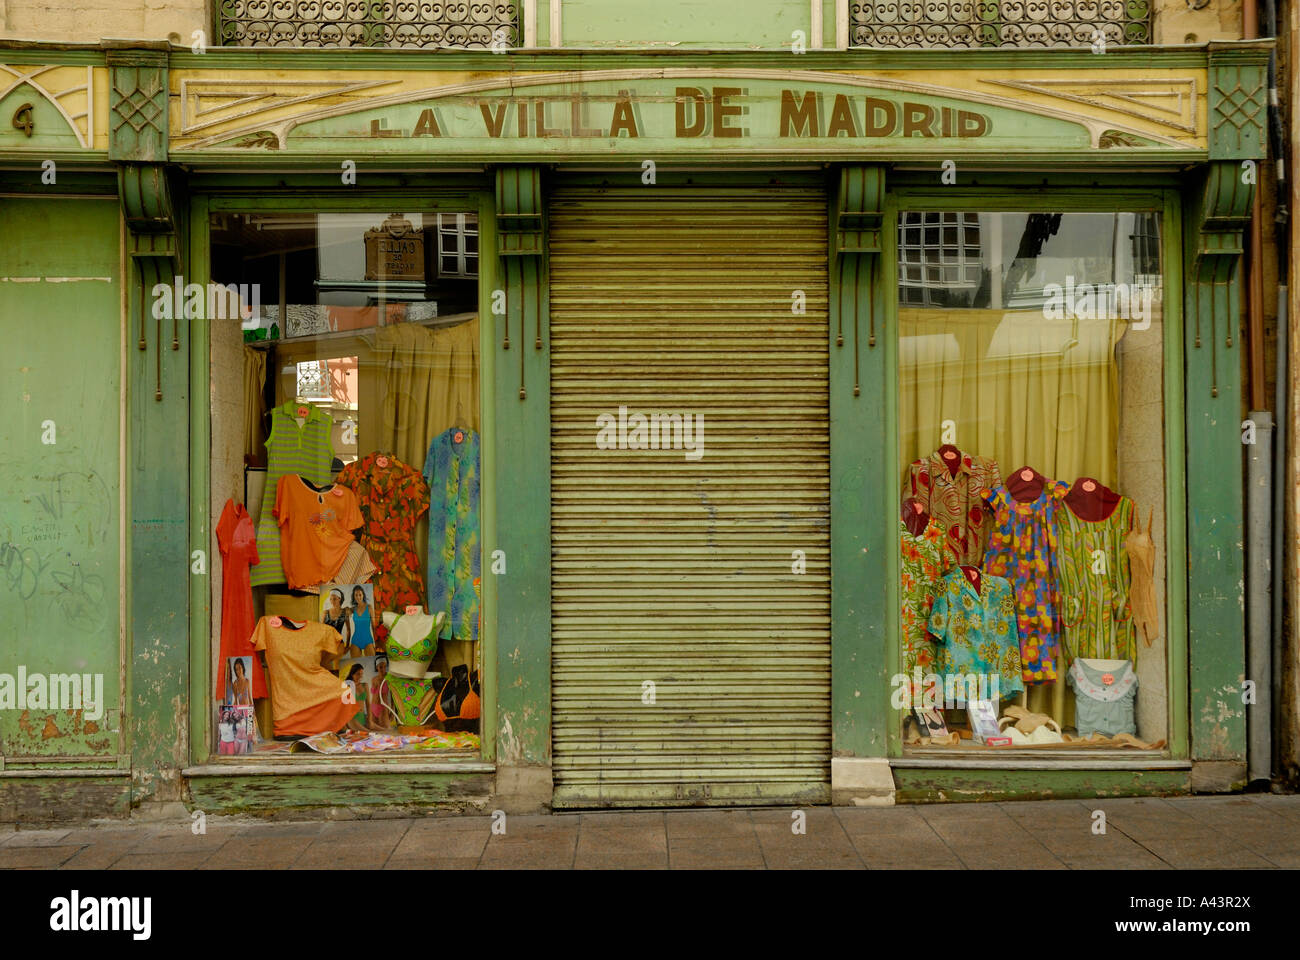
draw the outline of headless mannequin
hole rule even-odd
[[[923,534],[929,523],[930,516],[923,502],[917,498],[911,497],[904,501],[902,511],[902,518],[910,534],[915,537],[919,537]]]
[[[1103,521],[1112,514],[1121,499],[1120,495],[1091,478],[1084,477],[1076,480],[1064,498],[1068,506],[1080,519],[1091,522]]]
[[[981,592],[981,584],[982,578],[981,571],[976,567],[968,565],[962,565],[961,570],[978,594]]]
[[[1006,486],[1012,497],[1020,503],[1031,503],[1038,499],[1046,486],[1047,478],[1029,466],[1026,466],[1006,477]]]
[[[938,448],[938,452],[942,460],[949,471],[951,476],[955,477],[960,469],[962,461],[962,455],[960,449],[951,444],[944,444]]]

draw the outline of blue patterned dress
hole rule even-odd
[[[979,678],[990,692],[995,676],[998,684],[998,696],[1004,700],[1023,689],[1015,612],[1011,586],[1007,579],[986,574],[981,577],[981,590],[977,593],[959,566],[946,575],[934,600],[928,626],[929,632],[939,641],[935,672],[948,683],[947,677],[971,675]],[[959,683],[955,690],[962,694],[967,688]],[[963,701],[968,698],[960,695],[956,699]]]
[[[479,626],[479,600],[474,581],[480,577],[481,561],[479,538],[480,486],[479,481],[480,437],[469,429],[451,428],[434,439],[428,451],[423,474],[430,487],[428,578],[428,613],[435,616],[440,610],[447,613],[448,638],[477,641]]]

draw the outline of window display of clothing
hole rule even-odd
[[[356,496],[350,489],[337,484],[330,484],[318,489],[308,485],[300,475],[286,475],[277,483],[275,513],[282,531],[280,546],[282,566],[290,589],[332,581],[340,569],[354,540],[352,531],[363,524]]]
[[[1006,579],[991,575],[981,576],[978,591],[961,567],[956,567],[945,575],[939,592],[934,600],[928,628],[938,642],[935,672],[945,678],[949,675],[973,675],[985,677],[985,683],[991,686],[993,676],[998,680],[998,696],[1003,700],[1023,690],[1022,674],[1011,584]],[[957,699],[964,699],[968,688],[964,682],[956,685]]]
[[[1028,503],[1018,499],[1005,484],[983,492],[992,518],[991,530],[984,558],[984,571],[991,575],[1006,578],[1012,586],[1020,648],[1023,680],[1026,685],[1055,682],[1058,678],[1060,627],[1056,601],[1056,555],[1055,516],[1069,487],[1066,483],[1042,478],[1042,482],[1021,491],[1027,497],[1036,488],[1041,491]]]
[[[966,455],[951,444],[939,448],[928,458],[911,462],[905,494],[921,499],[932,517],[945,529],[953,552],[960,564],[978,565],[983,561],[990,525],[988,512],[980,495],[982,490],[994,488],[1002,481],[996,461],[983,457]]]
[[[316,621],[295,622],[276,617],[262,617],[253,635],[253,648],[266,653],[272,697],[275,736],[301,736],[341,730],[356,712],[356,704],[344,702],[342,680],[321,664],[321,654],[339,655],[343,650],[342,638],[334,629]]]
[[[899,522],[900,551],[902,564],[900,596],[902,612],[902,669],[910,678],[915,667],[920,666],[923,672],[930,672],[935,660],[935,647],[927,629],[935,594],[939,588],[948,562],[943,528],[931,518],[920,536],[913,535],[903,521]]]
[[[429,448],[424,467],[424,477],[430,488],[428,609],[433,613],[446,612],[449,637],[464,640],[478,640],[479,601],[474,582],[480,575],[479,524],[479,435],[471,430],[452,427],[434,439]]]
[[[250,565],[258,565],[259,559],[253,522],[244,505],[227,500],[216,528],[217,541],[222,558],[222,611],[219,662],[224,668],[228,657],[252,657],[252,697],[264,698],[268,695],[265,678],[260,662],[253,654],[252,636],[256,619],[250,581]],[[216,693],[219,702],[225,697],[226,670],[218,668]]]
[[[417,522],[430,505],[429,487],[422,475],[411,466],[393,457],[375,452],[343,468],[335,482],[351,489],[356,495],[365,522],[359,537],[361,544],[379,569],[374,579],[376,604],[380,609],[401,610],[407,605],[421,604],[426,594],[414,538]]]
[[[1079,478],[1065,496],[1062,509],[1056,510],[1058,590],[1066,656],[1135,660],[1135,633],[1129,598],[1130,578],[1129,557],[1124,545],[1134,511],[1133,501],[1088,478]]]
[[[300,475],[316,485],[330,482],[333,453],[331,442],[332,421],[325,412],[310,404],[290,401],[272,410],[270,433],[266,441],[268,464],[265,484],[266,498],[275,497],[280,480],[287,475]],[[257,528],[257,551],[262,560],[252,571],[251,586],[286,583],[286,576],[281,565],[280,530],[274,511],[274,503],[264,499]],[[302,412],[304,420],[300,427],[295,418]]]

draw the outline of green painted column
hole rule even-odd
[[[885,185],[883,166],[844,167],[833,199],[832,226],[830,365],[832,707],[832,753],[834,757],[885,757],[889,719],[890,635],[897,630],[897,604],[893,597],[893,515],[897,498],[886,449],[894,388],[888,361],[892,334],[882,329],[884,287],[880,276]]]
[[[1190,745],[1192,759],[1219,771],[1200,780],[1202,789],[1229,789],[1244,780],[1246,752],[1246,708],[1241,695],[1245,672],[1243,451],[1240,424],[1243,417],[1241,328],[1241,263],[1257,172],[1254,165],[1264,157],[1264,58],[1259,50],[1211,49],[1208,90],[1210,163],[1197,189],[1187,192],[1185,225],[1190,233],[1184,246],[1187,474],[1187,541]]]
[[[112,49],[106,55],[110,71],[110,158],[119,165],[119,190],[128,233],[127,283],[129,294],[127,358],[128,638],[130,663],[125,722],[130,744],[133,778],[132,803],[180,800],[183,789],[178,772],[187,759],[190,555],[189,542],[189,346],[183,321],[153,317],[151,291],[156,283],[172,283],[181,263],[169,180],[162,164],[168,154],[167,52],[157,49]]]
[[[1244,183],[1237,163],[1214,163],[1205,175],[1203,191],[1191,198],[1188,221],[1194,234],[1186,245],[1185,347],[1186,365],[1188,643],[1192,760],[1244,762],[1246,728],[1242,689],[1245,665],[1243,514],[1241,462],[1242,377],[1239,321],[1241,310],[1239,266],[1243,231],[1248,222],[1253,186]]]
[[[487,389],[495,408],[495,435],[489,439],[494,451],[496,503],[496,542],[489,545],[483,568],[490,569],[490,551],[503,550],[507,572],[495,578],[498,694],[496,758],[500,768],[544,767],[549,785],[551,715],[550,696],[550,368],[544,209],[539,167],[503,167],[496,171],[496,213],[498,240],[500,293],[504,293],[504,314],[498,313],[498,303],[492,303],[495,381]],[[512,793],[506,774],[498,784],[502,793]]]

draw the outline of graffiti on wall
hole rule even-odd
[[[21,611],[21,626],[32,627],[41,624],[91,631],[116,616],[117,598],[114,584],[106,581],[101,571],[116,549],[116,508],[108,482],[87,462],[76,463],[75,454],[56,457],[58,463],[43,469],[0,468],[0,485],[18,494],[0,515],[0,596],[6,609]]]

